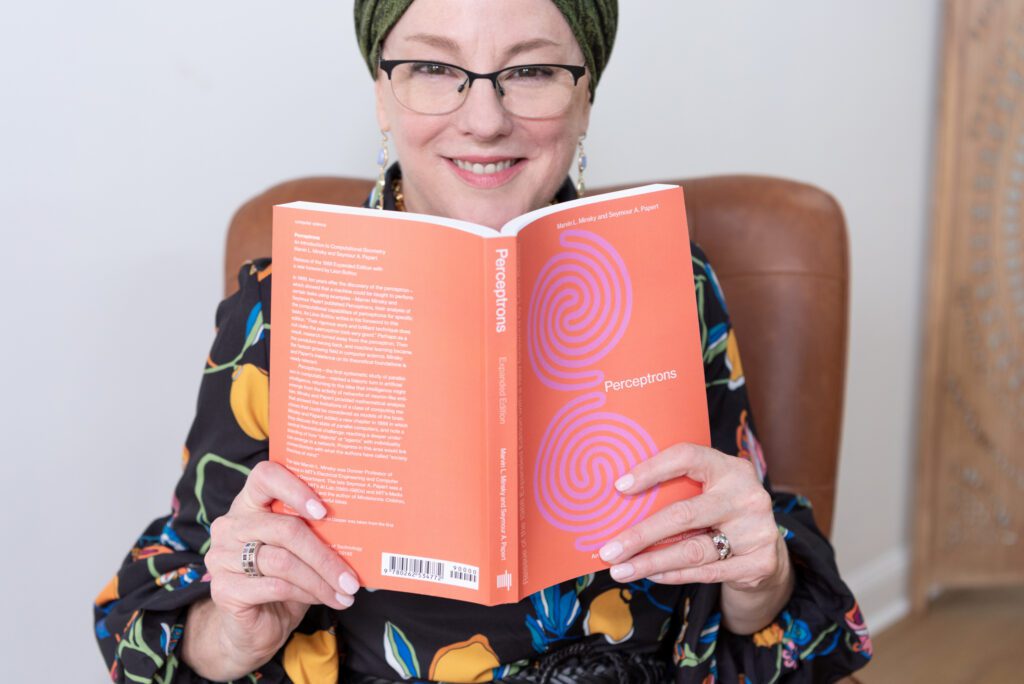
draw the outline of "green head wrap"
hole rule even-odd
[[[593,101],[597,83],[609,59],[617,28],[618,0],[551,0],[565,17],[584,55],[590,78],[590,94]],[[354,14],[357,37],[360,49],[373,77],[376,78],[381,43],[414,0],[354,0]]]

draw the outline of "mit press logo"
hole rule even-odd
[[[497,588],[502,589],[503,588],[510,591],[512,584],[512,577],[511,572],[507,571],[503,573],[496,576]]]

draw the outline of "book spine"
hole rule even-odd
[[[485,336],[485,392],[487,487],[486,546],[489,550],[490,567],[482,572],[481,583],[489,588],[491,605],[518,601],[517,497],[516,478],[518,423],[517,371],[516,266],[514,237],[500,237],[484,240],[486,272],[488,276],[486,291],[487,325]]]
[[[511,487],[514,515],[510,517],[514,543],[513,550],[516,560],[516,582],[515,591],[520,602],[524,597],[524,586],[528,579],[525,526],[526,521],[525,488],[524,428],[523,424],[522,397],[523,352],[525,345],[523,338],[523,315],[521,301],[521,271],[518,251],[519,244],[518,235],[514,244],[515,260],[514,314],[515,324],[515,364],[514,373],[510,377],[514,378],[514,390],[509,391],[515,402],[515,447],[514,466],[511,479]]]

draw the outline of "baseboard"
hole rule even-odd
[[[856,597],[871,633],[878,634],[910,613],[910,602],[908,593],[910,560],[909,551],[903,548],[894,548],[868,563],[843,574],[843,578]]]

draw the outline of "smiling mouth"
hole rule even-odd
[[[499,173],[508,169],[523,160],[521,158],[509,159],[484,164],[477,162],[476,163],[454,158],[449,159],[461,170],[475,174],[484,176]]]

